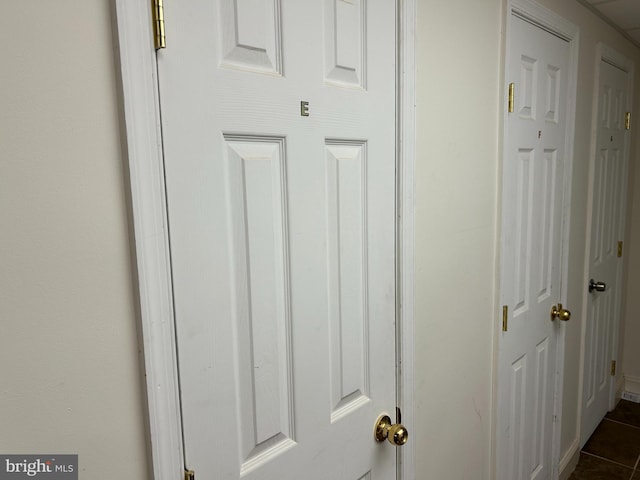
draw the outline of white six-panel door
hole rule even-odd
[[[395,447],[373,441],[373,425],[380,412],[395,414],[396,389],[395,344],[395,2],[355,0],[197,0],[165,3],[169,49],[158,53],[158,59],[186,466],[196,471],[196,478],[271,480],[282,479],[389,480],[396,477]]]
[[[624,207],[627,176],[627,146],[629,131],[624,128],[628,101],[628,73],[602,59],[599,80],[596,152],[593,175],[593,195],[591,229],[591,244],[589,262],[589,279],[606,284],[606,291],[600,292],[594,289],[587,296],[587,318],[585,326],[585,345],[581,442],[581,447],[586,442],[606,413],[612,406],[612,395],[615,383],[611,373],[611,362],[613,358],[613,344],[620,313],[622,266],[617,250],[618,242],[624,235]]]
[[[500,332],[498,367],[497,478],[501,480],[550,479],[552,474],[552,445],[556,368],[556,352],[559,321],[551,322],[550,315],[551,307],[561,301],[561,252],[563,207],[564,203],[563,186],[566,164],[567,101],[569,70],[569,46],[568,42],[512,14],[511,19],[507,76],[506,81],[515,87],[514,112],[507,114],[503,177],[501,261],[501,301],[508,309],[505,331]]]

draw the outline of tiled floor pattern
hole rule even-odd
[[[569,480],[640,480],[640,405],[626,400],[621,400],[615,410],[606,415],[584,447],[580,454],[580,461]]]

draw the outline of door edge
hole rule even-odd
[[[415,382],[414,308],[415,264],[415,198],[416,86],[415,46],[416,42],[416,0],[397,0],[398,16],[397,50],[398,106],[396,139],[398,163],[397,196],[398,200],[397,241],[397,313],[400,323],[398,344],[401,354],[399,365],[399,391],[398,400],[409,432],[416,432],[414,387]],[[397,476],[399,480],[415,480],[415,441],[411,441],[398,451]]]
[[[165,193],[155,50],[152,41],[153,35],[149,0],[116,0],[113,4],[113,17],[115,62],[118,73],[124,163],[127,170],[130,229],[132,237],[133,267],[136,278],[139,339],[142,349],[141,361],[144,370],[147,416],[146,421],[148,449],[151,477],[156,480],[173,480],[184,477],[184,461],[176,350]]]

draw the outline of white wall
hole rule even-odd
[[[415,308],[417,427],[412,439],[417,449],[417,479],[488,479],[490,473],[492,417],[492,369],[494,327],[497,323],[494,288],[496,277],[496,216],[498,173],[502,0],[444,2],[440,0],[422,0],[418,2],[417,66],[416,251],[416,304]]]
[[[139,366],[137,329],[119,128],[109,0],[71,1],[22,0],[4,3],[0,20],[0,42],[3,51],[0,72],[0,305],[0,453],[79,453],[80,479],[148,479],[143,383]]]
[[[633,185],[632,200],[628,213],[628,227],[624,245],[624,255],[628,265],[626,281],[627,289],[626,304],[623,310],[625,315],[624,334],[622,338],[623,344],[622,367],[621,371],[625,378],[625,390],[640,394],[640,349],[638,345],[640,338],[640,297],[637,293],[640,282],[640,167],[636,164],[630,173],[630,181]],[[636,108],[634,113],[637,124],[640,113],[640,109]],[[635,94],[640,97],[640,88]]]

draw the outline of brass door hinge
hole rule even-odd
[[[164,19],[164,13],[163,0],[152,0],[152,13],[154,36],[154,44],[156,50],[166,48],[165,24]]]
[[[502,331],[506,332],[508,329],[508,307],[509,306],[505,305],[502,308]]]
[[[514,111],[514,103],[515,85],[514,83],[510,83],[508,89],[508,113],[513,113]]]
[[[630,130],[631,114],[631,112],[626,112],[625,115],[625,128],[626,130]]]
[[[184,480],[195,480],[195,471],[191,470],[185,470],[185,473]]]
[[[616,374],[616,360],[612,360],[611,363],[611,376],[615,376]]]
[[[623,241],[618,241],[617,253],[617,257],[620,258],[622,257],[623,253]]]

